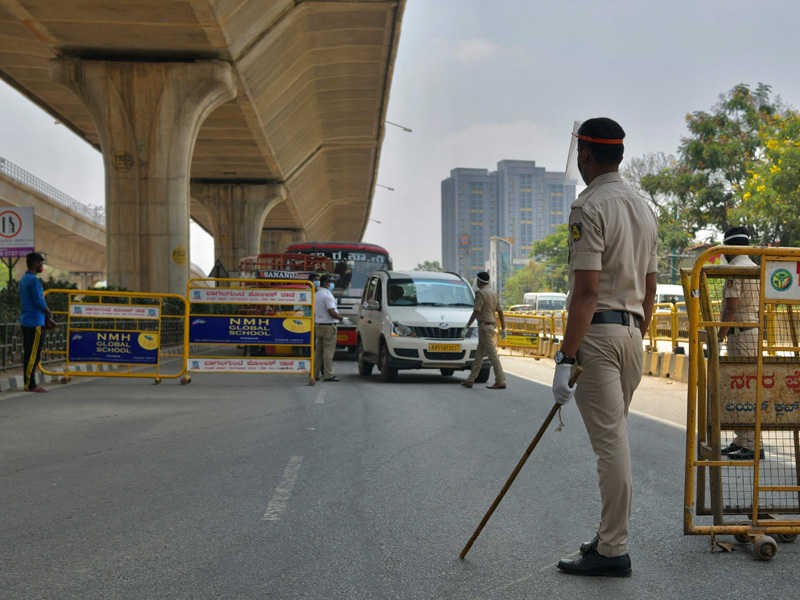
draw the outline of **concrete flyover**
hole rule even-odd
[[[0,157],[0,207],[33,207],[35,216],[34,230],[37,250],[46,252],[48,266],[68,272],[80,287],[86,287],[105,278],[105,229],[102,209],[95,210],[64,194],[5,158]],[[15,271],[19,276],[24,272],[24,259],[17,264]]]
[[[215,237],[216,258],[231,270],[242,256],[281,249],[287,242],[305,239],[361,239],[367,223],[383,137],[386,108],[405,0],[143,0],[115,3],[104,0],[0,0],[0,77],[101,151],[106,168],[106,252],[109,283],[134,290],[182,293],[189,273],[189,214]]]

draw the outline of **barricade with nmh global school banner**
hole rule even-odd
[[[67,381],[73,376],[151,378],[158,383],[164,378],[181,378],[185,371],[184,349],[185,345],[186,299],[180,295],[91,290],[49,289],[45,293],[45,298],[57,323],[67,333],[56,338],[59,343],[51,344],[43,354],[41,372]]]
[[[187,376],[194,372],[219,372],[259,374],[284,373],[304,374],[312,379],[314,350],[313,317],[314,288],[311,282],[297,279],[205,278],[190,280],[187,286],[188,316]]]

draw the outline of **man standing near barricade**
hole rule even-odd
[[[315,332],[315,375],[322,375],[315,378],[331,382],[340,381],[333,373],[333,360],[336,348],[337,324],[342,318],[337,309],[337,302],[332,293],[333,283],[329,274],[323,274],[319,279],[319,287],[316,292],[314,308]]]
[[[42,283],[37,275],[43,271],[44,258],[41,254],[33,252],[26,255],[26,262],[27,270],[20,282],[19,289],[21,308],[20,322],[23,336],[23,366],[24,390],[30,392],[47,392],[46,388],[36,385],[36,371],[39,364],[43,342],[46,320],[52,318],[52,314],[45,301]]]
[[[632,396],[641,379],[643,363],[643,338],[652,315],[656,289],[656,269],[657,220],[646,202],[624,182],[617,169],[623,157],[625,133],[619,124],[609,118],[594,118],[583,122],[577,132],[578,169],[587,187],[572,204],[569,220],[569,288],[568,318],[562,346],[555,356],[556,367],[552,386],[555,402],[564,405],[574,395],[596,456],[601,500],[601,517],[595,538],[581,545],[578,558],[558,561],[558,568],[565,573],[583,575],[630,576],[631,563],[628,551],[628,533],[631,510],[632,480],[627,415]],[[584,369],[575,386],[568,385],[575,363]]]
[[[723,295],[720,320],[724,322],[759,322],[760,274],[753,278],[732,277],[726,280]],[[755,358],[759,350],[759,329],[755,327],[731,327],[723,326],[718,329],[718,339],[721,343],[727,336],[727,355],[732,358]],[[755,438],[753,430],[735,430],[735,436],[732,442],[721,450],[722,454],[733,460],[752,460],[754,456]],[[746,227],[731,227],[724,233],[723,245],[734,246],[748,246],[750,242]],[[740,267],[757,267],[756,263],[747,255],[725,256],[729,265]],[[760,459],[764,458],[763,447],[760,452]]]
[[[466,325],[466,330],[470,327],[473,321],[478,320],[478,343],[470,374],[462,384],[465,387],[471,388],[481,369],[484,358],[488,357],[494,370],[495,378],[494,384],[486,387],[490,389],[506,389],[506,385],[504,372],[496,350],[497,337],[496,330],[496,324],[499,319],[502,335],[505,329],[504,315],[496,293],[489,286],[490,278],[488,272],[479,272],[476,277],[477,287],[475,298],[474,309]]]

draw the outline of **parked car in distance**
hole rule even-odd
[[[565,293],[551,292],[528,292],[523,294],[523,302],[531,307],[530,310],[535,311],[557,311],[566,310],[566,304],[567,296]]]
[[[506,312],[529,312],[533,310],[531,306],[526,304],[516,304],[510,306],[503,311]]]
[[[655,303],[681,303],[685,301],[683,288],[681,285],[671,284],[657,284],[656,291]]]
[[[376,364],[384,381],[392,381],[400,369],[437,369],[445,376],[450,376],[457,370],[471,369],[477,346],[477,327],[470,327],[464,336],[464,328],[474,308],[474,293],[468,282],[457,274],[442,272],[410,271],[406,272],[379,270],[370,275],[365,286],[358,312],[356,358],[360,375],[369,376]],[[475,381],[484,382],[489,379],[490,365],[485,363]]]

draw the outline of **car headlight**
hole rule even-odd
[[[392,328],[392,336],[409,337],[416,337],[414,330],[410,327],[393,321]]]
[[[478,337],[477,336],[477,327],[468,327],[470,328],[465,328],[466,332],[465,333],[465,339],[474,338]]]

